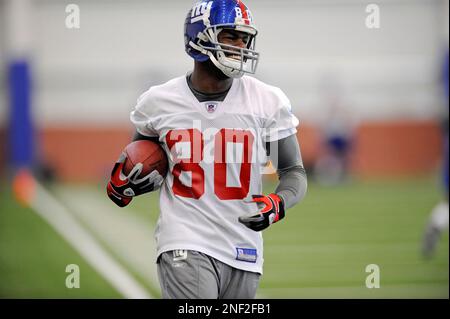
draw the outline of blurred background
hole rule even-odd
[[[308,193],[304,201],[288,211],[287,219],[265,232],[265,267],[258,294],[262,298],[448,298],[448,191],[444,186],[442,170],[448,165],[444,158],[445,137],[448,133],[448,0],[380,0],[375,2],[358,0],[314,0],[291,1],[247,0],[259,30],[256,46],[261,55],[256,77],[283,90],[291,100],[293,110],[300,120],[298,137],[309,179]],[[107,198],[104,188],[114,162],[134,133],[128,116],[138,97],[146,89],[192,70],[193,61],[184,52],[183,25],[186,14],[194,0],[156,1],[152,0],[112,1],[0,0],[0,298],[109,298],[160,297],[155,267],[153,230],[158,216],[158,194],[143,195],[125,209],[117,209]],[[447,217],[431,236],[429,231],[435,205],[443,205]],[[374,273],[365,270],[368,265],[378,265],[380,288],[368,288],[366,284]],[[276,176],[267,176],[265,188],[268,193],[276,187]],[[68,265],[78,265],[79,288],[72,286],[78,281]]]

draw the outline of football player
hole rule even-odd
[[[163,183],[154,173],[155,182],[144,188],[133,179],[121,180],[120,185],[115,185],[121,172],[113,171],[107,194],[120,206],[126,206],[133,198],[122,193],[124,183],[138,194],[160,188],[160,214],[156,229],[158,274],[163,298],[254,298],[263,269],[263,243],[261,231],[285,218],[286,210],[298,203],[305,195],[308,186],[296,135],[298,120],[291,111],[290,101],[281,90],[246,75],[255,73],[260,56],[254,47],[257,33],[250,10],[240,0],[205,0],[199,2],[188,12],[184,26],[185,51],[194,59],[194,70],[158,86],[154,86],[140,96],[130,117],[137,130],[135,139],[154,139],[160,143],[168,155],[169,171]],[[269,158],[277,169],[279,183],[273,193],[262,195],[262,177]]]
[[[436,205],[432,210],[423,236],[422,245],[422,254],[426,259],[430,258],[434,255],[437,244],[443,232],[449,229],[449,202],[448,198],[449,190],[449,125],[448,121],[449,83],[449,55],[447,51],[442,70],[442,82],[445,95],[445,118],[442,126],[443,132],[443,157],[441,175],[442,173],[442,184],[444,187],[444,199]]]

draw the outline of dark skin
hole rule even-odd
[[[228,77],[220,70],[208,59],[206,62],[199,62],[195,61],[193,73],[191,75],[191,84],[195,90],[205,93],[217,93],[224,92],[231,87],[233,79]],[[242,48],[246,47],[251,37],[246,33],[237,31],[230,29],[224,29],[219,33],[218,38],[219,43],[222,43]],[[144,139],[147,139],[159,142],[157,137],[147,137],[135,132],[133,139],[133,141]]]
[[[195,61],[194,68],[191,78],[191,82],[194,89],[204,93],[218,93],[226,91],[231,87],[233,79],[228,77],[221,71],[208,59],[206,62],[199,62]],[[245,48],[249,40],[249,35],[243,32],[236,31],[231,29],[223,29],[218,36],[218,42],[242,48]]]

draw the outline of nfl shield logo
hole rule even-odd
[[[212,113],[217,109],[218,103],[212,102],[207,102],[209,103],[205,103],[205,106],[208,113]]]

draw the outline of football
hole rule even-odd
[[[141,163],[143,167],[142,171],[139,177],[143,177],[147,175],[156,169],[161,176],[165,177],[167,173],[168,167],[168,162],[166,154],[164,150],[158,143],[148,140],[139,140],[131,143],[126,146],[124,150],[127,156],[127,158],[124,164],[123,171],[124,174],[129,174],[132,169],[136,164]]]

